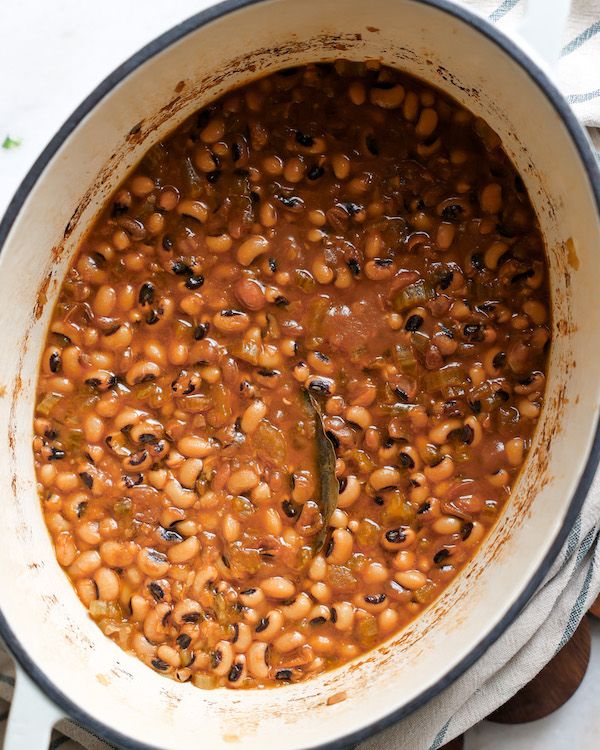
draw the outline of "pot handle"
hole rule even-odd
[[[21,668],[16,666],[16,681],[2,750],[47,750],[53,728],[56,722],[65,716],[63,712],[41,691]]]
[[[552,72],[556,70],[562,46],[563,35],[570,10],[571,0],[526,0],[523,20],[517,30],[529,51],[533,50],[535,56],[541,58]]]

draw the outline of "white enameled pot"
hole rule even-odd
[[[5,442],[0,458],[0,633],[18,663],[16,690],[6,745],[11,750],[42,750],[55,720],[67,714],[110,741],[132,748],[258,748],[264,750],[347,746],[406,715],[452,682],[510,625],[543,577],[566,536],[585,497],[598,460],[598,406],[600,395],[600,222],[600,179],[593,153],[575,117],[538,62],[484,20],[444,0],[228,0],[192,18],[150,44],[107,78],[68,120],[43,153],[20,188],[0,227],[0,328],[2,339],[0,359],[0,426]],[[38,502],[31,449],[33,405],[38,363],[48,321],[66,269],[82,235],[104,201],[146,150],[196,109],[234,86],[283,67],[341,57],[358,60],[374,57],[433,83],[486,120],[499,135],[527,186],[547,242],[552,289],[553,333],[546,401],[530,455],[506,510],[474,560],[422,617],[383,646],[351,664],[301,684],[261,691],[201,690],[164,679],[104,637],[89,617],[56,561]],[[529,2],[528,34],[548,55],[557,54],[560,27],[539,24],[561,20],[567,3]],[[345,701],[328,706],[328,697],[345,691]]]

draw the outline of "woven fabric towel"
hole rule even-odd
[[[564,547],[546,578],[526,608],[509,629],[472,668],[438,697],[403,721],[360,745],[360,750],[435,750],[485,717],[534,677],[557,650],[569,640],[581,618],[600,590],[600,477],[597,477]],[[600,100],[600,0],[573,0],[571,16],[565,33],[558,75],[559,86],[574,108],[581,122],[588,126],[596,148],[600,148]],[[463,4],[483,14],[510,34],[517,26],[524,8],[524,0],[463,0]],[[108,745],[71,722],[62,721],[53,737],[50,749],[75,750],[108,750]],[[0,747],[14,683],[14,672],[10,659],[0,646]],[[165,5],[165,28],[170,24],[169,10]],[[211,4],[199,0],[198,10]]]

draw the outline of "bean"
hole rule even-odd
[[[72,536],[68,531],[60,533],[55,539],[55,548],[57,560],[62,567],[70,567],[76,559],[78,551]]]
[[[243,432],[247,434],[252,434],[257,428],[261,421],[267,415],[267,407],[265,403],[259,399],[255,399],[245,410],[242,416],[240,425]]]
[[[250,320],[247,314],[236,310],[224,310],[214,315],[212,321],[215,327],[220,331],[224,333],[238,333],[245,330],[250,325]]]
[[[232,644],[228,641],[223,640],[218,642],[211,655],[212,665],[212,671],[219,676],[224,676],[228,674],[233,664],[235,654]]]
[[[136,559],[138,568],[146,575],[152,578],[161,578],[165,576],[169,569],[169,562],[163,554],[151,548],[142,548],[137,555]]]
[[[400,472],[396,469],[390,466],[386,466],[372,472],[369,478],[369,483],[374,490],[381,490],[390,487],[394,487],[399,485],[401,480]]]
[[[69,566],[68,571],[69,575],[73,578],[81,578],[91,576],[101,565],[101,558],[99,553],[94,550],[90,550],[81,552],[72,564]]]
[[[427,107],[422,110],[416,125],[415,128],[415,132],[418,137],[422,139],[429,138],[433,133],[437,127],[438,123],[438,115],[436,111],[429,107]]]
[[[389,89],[383,88],[372,88],[370,92],[370,101],[374,104],[385,109],[397,109],[402,103],[405,96],[405,88],[399,84],[397,84]]]
[[[459,519],[451,516],[442,516],[432,524],[432,528],[437,534],[444,535],[458,533],[461,528],[461,523]]]
[[[482,209],[485,213],[496,214],[500,212],[502,207],[502,187],[497,183],[490,183],[482,189],[480,196],[480,204]]]
[[[109,568],[101,567],[94,573],[94,580],[97,586],[99,598],[104,601],[113,601],[118,598],[120,586],[119,579],[115,572]]]
[[[266,299],[263,289],[259,283],[255,280],[247,278],[242,278],[236,282],[233,288],[234,295],[241,305],[249,310],[255,311],[263,309],[266,304]]]
[[[259,482],[259,478],[253,470],[248,468],[242,468],[232,473],[227,482],[227,488],[230,493],[237,495],[242,495],[255,488]]]
[[[293,597],[296,592],[294,584],[287,579],[281,576],[272,576],[261,581],[261,588],[267,597],[275,599],[287,600]]]
[[[259,623],[255,629],[255,638],[259,641],[268,642],[272,642],[279,633],[283,625],[284,619],[282,613],[278,610],[270,610],[267,614]]]
[[[524,447],[522,438],[516,437],[507,441],[505,445],[505,454],[511,466],[518,466],[523,462]]]
[[[249,673],[257,679],[267,679],[270,670],[268,662],[269,654],[269,648],[267,643],[258,641],[253,643],[248,650],[247,657],[247,664]]]
[[[191,536],[181,543],[176,544],[169,548],[167,555],[170,562],[174,564],[181,564],[187,562],[197,556],[201,547],[199,539],[195,536]]]
[[[394,580],[404,588],[411,590],[411,591],[419,589],[427,583],[427,576],[418,570],[397,571],[394,575]]]
[[[275,640],[274,645],[277,650],[281,653],[287,653],[303,646],[306,642],[306,637],[296,630],[295,630],[285,632]]]
[[[144,620],[143,627],[144,636],[152,643],[161,643],[165,641],[167,637],[167,627],[165,624],[165,620],[171,611],[170,603],[164,602],[158,604],[152,609],[149,610]]]
[[[270,244],[268,240],[263,235],[253,235],[243,242],[239,247],[236,254],[237,259],[240,264],[244,266],[249,266],[255,259],[269,250]]]
[[[213,441],[197,436],[190,435],[182,438],[177,442],[177,447],[180,453],[187,458],[200,458],[204,459],[216,450],[216,446]]]
[[[348,475],[346,479],[344,490],[339,493],[338,498],[338,508],[343,509],[350,507],[357,501],[361,493],[361,484],[357,477],[353,475]]]
[[[344,565],[351,556],[353,548],[353,541],[352,534],[345,529],[338,529],[333,530],[332,539],[332,544],[331,551],[327,558],[329,563],[339,565]]]

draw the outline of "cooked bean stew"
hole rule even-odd
[[[488,126],[441,93],[379,64],[338,62],[282,71],[230,93],[201,111],[149,152],[116,193],[79,248],[60,293],[42,358],[33,445],[43,509],[59,562],[102,631],[159,673],[206,688],[268,686],[299,681],[358,657],[406,625],[438,596],[466,563],[498,517],[530,446],[542,404],[550,309],[543,241],[523,184]]]

